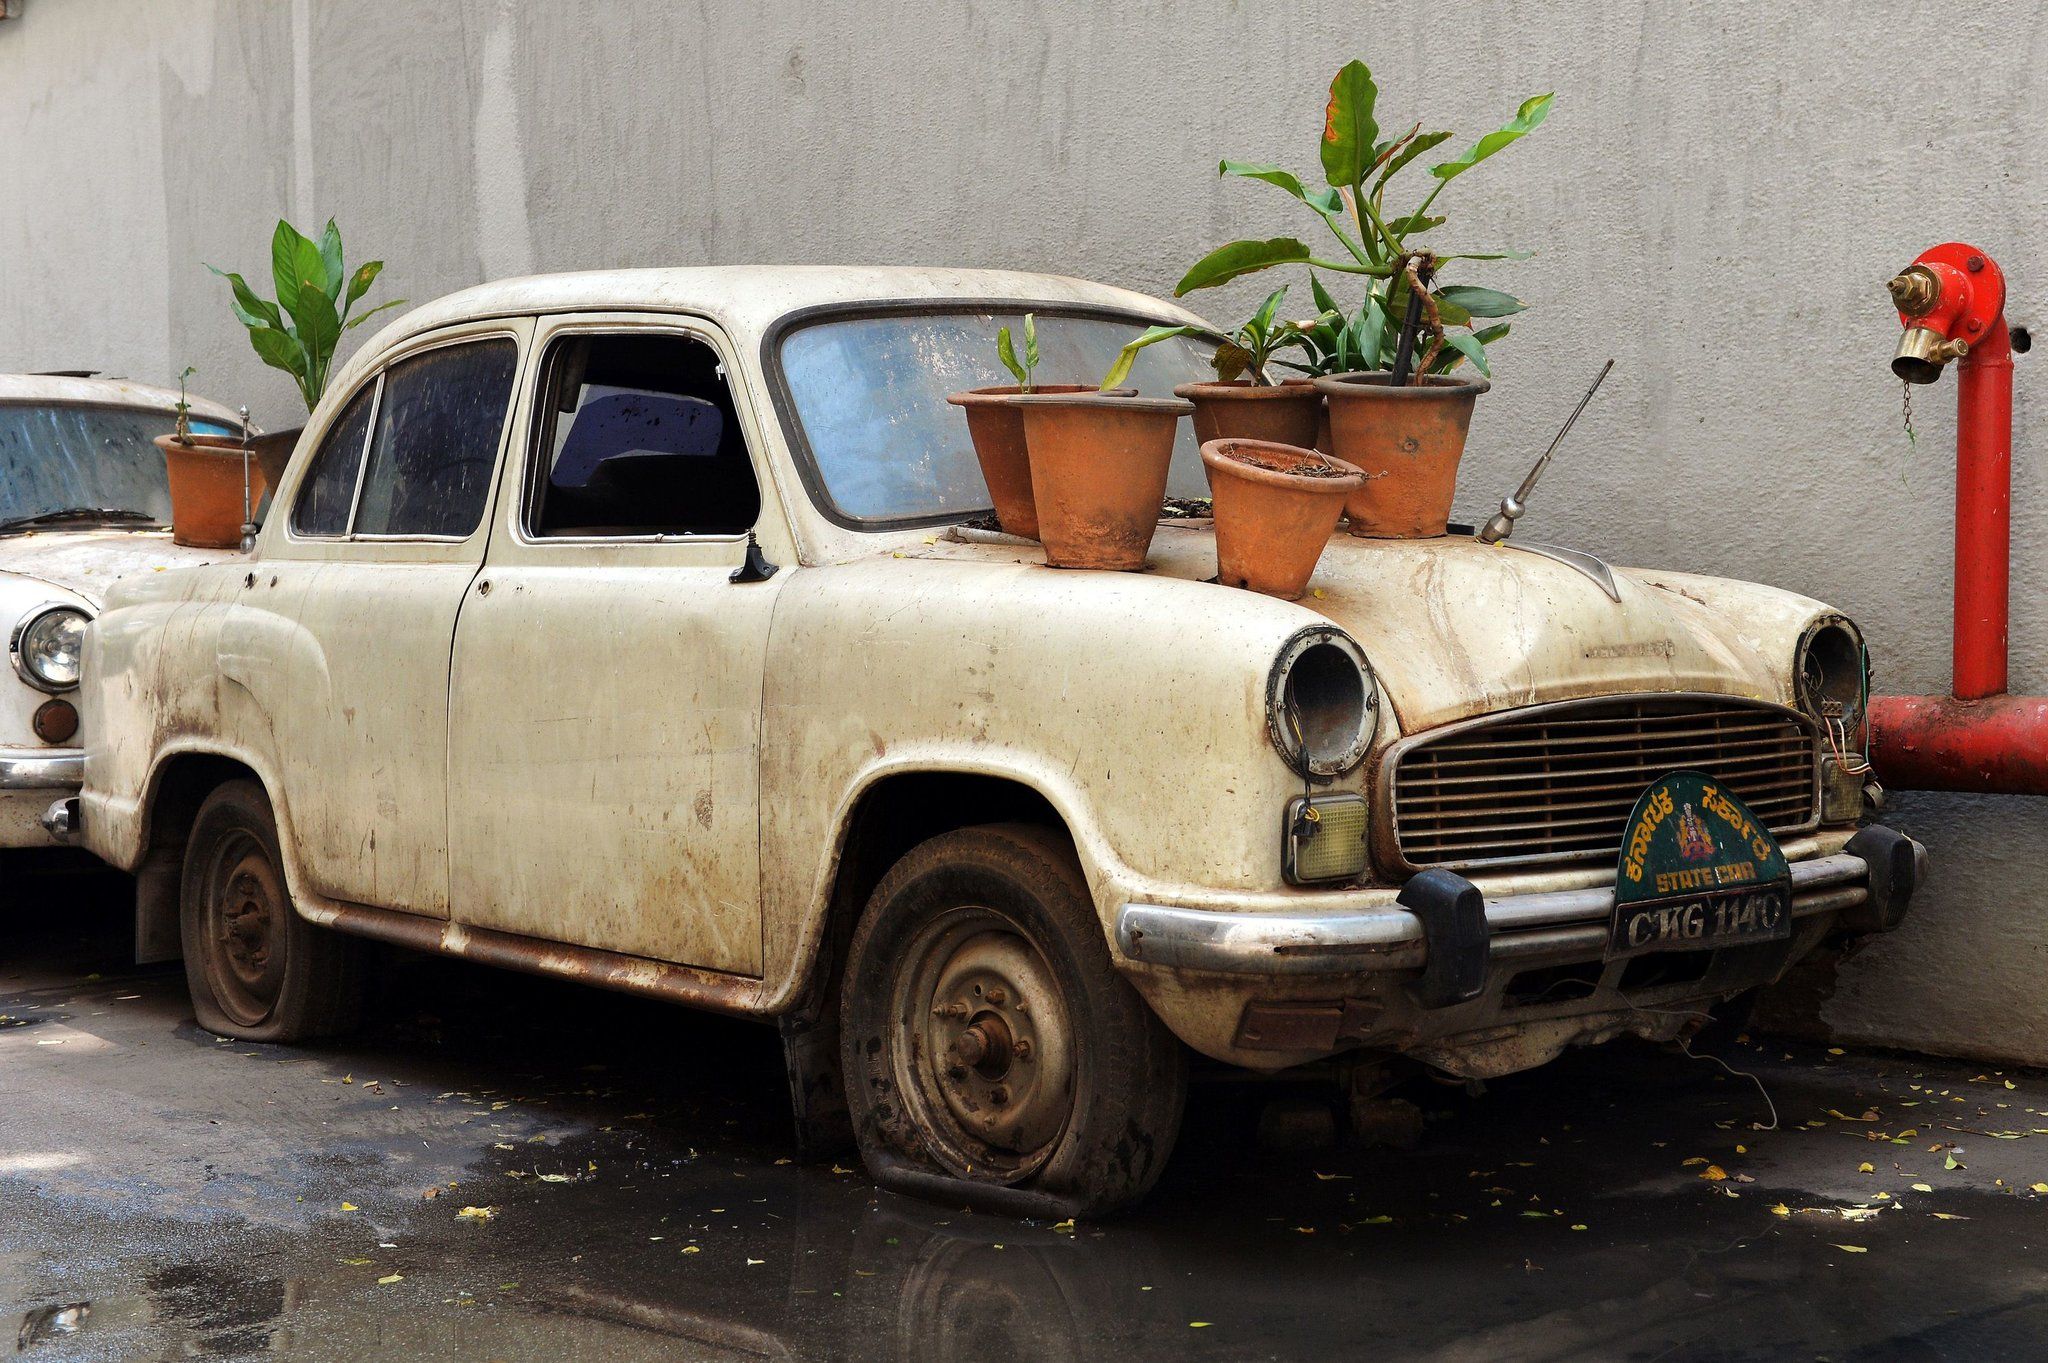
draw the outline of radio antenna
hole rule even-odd
[[[1523,480],[1516,492],[1502,500],[1499,510],[1478,533],[1476,537],[1480,543],[1497,544],[1505,541],[1512,535],[1515,523],[1526,510],[1526,503],[1553,456],[1615,364],[1611,357],[1605,363],[1586,392],[1544,452]]]

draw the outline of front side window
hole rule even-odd
[[[311,536],[424,536],[463,538],[476,531],[484,515],[516,375],[518,347],[511,338],[495,337],[440,347],[399,361],[353,395],[317,449],[301,486],[291,522],[296,533]]]
[[[827,317],[786,332],[775,352],[795,422],[791,437],[822,510],[851,528],[876,529],[969,517],[990,507],[988,494],[961,412],[944,401],[953,391],[1014,383],[998,362],[994,339],[1000,326],[1020,330],[1027,304],[984,310],[893,310],[882,314]],[[1040,309],[1035,328],[1042,356],[1035,377],[1040,384],[1096,384],[1121,348],[1153,322],[1142,317],[1064,314]],[[1214,379],[1209,345],[1184,337],[1141,350],[1128,382],[1145,396],[1170,396],[1175,385]],[[1203,498],[1209,493],[1190,422],[1181,427],[1168,482],[1169,496]]]
[[[761,508],[758,485],[718,353],[702,340],[674,333],[568,335],[552,343],[545,362],[527,526],[531,536],[630,537],[657,535],[738,535],[755,526]]]

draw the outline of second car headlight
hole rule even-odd
[[[84,630],[90,618],[86,612],[71,606],[49,606],[23,620],[16,628],[11,641],[11,651],[16,672],[32,686],[50,693],[74,689],[79,684]]]
[[[1810,624],[1801,637],[1795,660],[1795,685],[1800,708],[1842,737],[1854,738],[1861,725],[1868,694],[1868,666],[1866,649],[1859,629],[1844,616],[1823,616]]]
[[[1377,726],[1378,697],[1376,682],[1360,647],[1347,635],[1333,627],[1317,626],[1298,631],[1282,648],[1268,680],[1268,719],[1271,738],[1291,767],[1307,776],[1335,777],[1357,766],[1364,758]]]

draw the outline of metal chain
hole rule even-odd
[[[1914,425],[1911,399],[1912,387],[1910,383],[1902,382],[1902,412],[1903,428],[1908,436],[1910,445],[1917,447],[1917,435]]]

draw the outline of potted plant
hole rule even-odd
[[[1026,451],[1023,414],[1014,399],[1032,393],[1067,394],[1089,392],[1087,385],[1036,385],[1035,372],[1039,358],[1034,314],[1025,314],[1022,325],[1023,346],[1021,360],[1009,327],[998,328],[996,347],[999,360],[1017,381],[1012,385],[979,388],[950,394],[948,402],[963,409],[973,446],[984,475],[997,521],[1006,533],[1030,539],[1040,538],[1030,465]]]
[[[1323,549],[1335,529],[1347,500],[1366,481],[1355,467],[1310,449],[1259,440],[1219,439],[1203,443],[1201,453],[1211,492],[1220,582],[1291,600],[1302,596]]]
[[[208,548],[234,548],[240,545],[246,509],[260,500],[266,485],[261,469],[253,466],[245,437],[194,435],[189,426],[188,380],[197,370],[188,365],[177,378],[180,395],[174,433],[153,438],[165,457],[167,483],[172,505],[172,531],[175,544]]]
[[[1508,123],[1480,138],[1458,157],[1428,166],[1434,185],[1405,214],[1387,209],[1389,182],[1452,134],[1411,129],[1382,140],[1376,117],[1378,89],[1366,64],[1353,60],[1331,81],[1320,147],[1326,187],[1310,185],[1279,165],[1221,161],[1218,172],[1272,183],[1318,215],[1342,250],[1320,257],[1297,237],[1237,241],[1216,249],[1192,266],[1175,290],[1181,295],[1271,267],[1293,264],[1366,277],[1367,300],[1347,316],[1318,287],[1324,318],[1304,329],[1315,385],[1329,404],[1331,448],[1363,471],[1367,482],[1349,508],[1354,533],[1406,537],[1443,533],[1473,402],[1486,384],[1450,377],[1450,371],[1469,361],[1481,376],[1490,375],[1486,347],[1508,333],[1505,324],[1481,325],[1523,310],[1520,300],[1492,288],[1439,282],[1440,271],[1458,262],[1527,258],[1524,252],[1441,250],[1417,241],[1447,222],[1430,211],[1449,183],[1535,129],[1548,117],[1552,95],[1526,99]]]
[[[231,310],[247,329],[253,350],[266,365],[291,374],[310,415],[324,393],[340,338],[383,311],[403,305],[403,299],[389,301],[350,316],[355,304],[367,293],[383,268],[383,261],[370,261],[349,274],[345,267],[341,234],[331,218],[317,243],[280,218],[272,238],[272,274],[275,302],[258,297],[240,274],[206,266],[231,285]],[[253,438],[250,445],[273,486],[280,480],[302,427]]]
[[[1197,325],[1153,326],[1122,348],[1104,384],[1120,384],[1129,372],[1139,349],[1170,338],[1192,336],[1215,342],[1216,381],[1182,384],[1173,392],[1194,404],[1194,427],[1199,442],[1237,438],[1301,445],[1314,445],[1323,399],[1307,384],[1282,381],[1274,371],[1281,366],[1303,370],[1278,359],[1280,352],[1305,346],[1308,324],[1278,320],[1278,310],[1288,290],[1286,285],[1270,294],[1248,320],[1228,333]]]
[[[1136,570],[1145,566],[1162,509],[1169,467],[1180,418],[1194,409],[1184,398],[1143,398],[1119,386],[1130,365],[1121,358],[1097,391],[1052,393],[1043,389],[1011,399],[1021,412],[1039,532],[1049,567]]]

